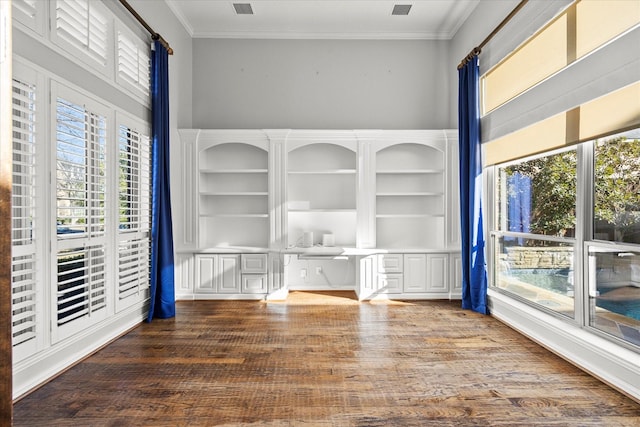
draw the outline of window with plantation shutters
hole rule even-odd
[[[14,347],[23,346],[36,339],[37,320],[37,283],[36,279],[37,257],[36,241],[35,237],[36,207],[36,89],[34,84],[14,78],[12,95],[13,101],[13,161],[12,208],[12,263],[11,267],[12,287],[12,338]]]
[[[39,0],[12,0],[12,19],[16,22],[35,32],[39,35],[43,35],[44,23],[44,15],[46,3]]]
[[[139,301],[147,296],[146,292],[149,286],[150,254],[150,193],[151,189],[150,166],[150,139],[147,133],[126,124],[127,118],[120,118],[118,128],[119,170],[118,190],[119,195],[118,270],[117,310],[119,310]]]
[[[61,97],[56,97],[56,213],[57,247],[57,322],[59,338],[65,337],[62,326],[71,324],[81,318],[80,326],[88,318],[92,321],[100,311],[102,316],[106,310],[106,266],[105,262],[106,240],[106,164],[107,120],[105,115],[77,102]],[[68,327],[72,332],[78,326]]]
[[[55,5],[55,25],[52,37],[55,42],[67,50],[78,52],[82,57],[87,59],[95,65],[106,67],[108,62],[110,25],[110,15],[101,2],[88,0],[56,0]]]
[[[150,85],[150,61],[149,46],[122,29],[118,29],[117,34],[117,78],[120,83],[130,87],[146,97],[149,97]]]

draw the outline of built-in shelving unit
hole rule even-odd
[[[444,248],[445,230],[445,161],[446,157],[444,152],[432,146],[414,143],[399,143],[380,149],[376,155],[376,241],[378,247],[395,248]]]
[[[320,243],[323,234],[333,234],[337,246],[355,247],[356,237],[356,205],[357,159],[355,150],[339,144],[329,143],[312,143],[292,148],[288,153],[287,170],[288,246],[300,246],[303,232],[310,231],[314,233],[314,243]]]
[[[210,130],[182,129],[179,175],[172,177],[175,212],[174,230],[176,253],[176,296],[180,299],[234,299],[285,298],[289,289],[321,290],[353,289],[360,299],[387,298],[457,298],[460,294],[460,268],[457,190],[456,131],[418,130],[397,131],[363,130]],[[304,238],[306,231],[313,234],[313,243]],[[331,234],[333,238],[323,239],[324,234]]]
[[[199,201],[200,248],[237,246],[246,247],[268,247],[269,238],[268,179],[268,151],[250,144],[239,143],[224,143],[204,148],[199,155]]]

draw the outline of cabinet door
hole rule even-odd
[[[448,292],[449,288],[447,280],[448,276],[448,254],[427,254],[427,292]]]
[[[218,270],[216,273],[218,280],[218,291],[221,293],[240,293],[240,256],[238,255],[232,255],[224,254],[222,255],[218,255]]]
[[[241,269],[242,273],[259,274],[263,274],[267,272],[267,254],[241,254]]]
[[[427,254],[405,254],[404,257],[404,285],[403,283],[404,292],[411,293],[422,292],[426,292],[427,288]]]
[[[195,281],[195,288],[196,292],[215,293],[217,290],[216,282],[217,264],[217,255],[196,255],[195,260],[196,264]]]
[[[242,293],[255,293],[262,294],[267,293],[267,274],[242,274]]]

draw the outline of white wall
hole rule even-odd
[[[331,129],[435,129],[448,127],[451,96],[448,90],[451,76],[447,41],[311,40],[263,40],[193,39],[193,127],[198,128],[231,128],[246,129],[259,128]]]

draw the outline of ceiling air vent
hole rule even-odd
[[[408,15],[412,5],[394,5],[392,13],[392,15]]]
[[[253,12],[252,7],[250,3],[234,3],[233,5],[236,12],[236,14],[240,15],[244,14],[249,15],[253,15]]]

